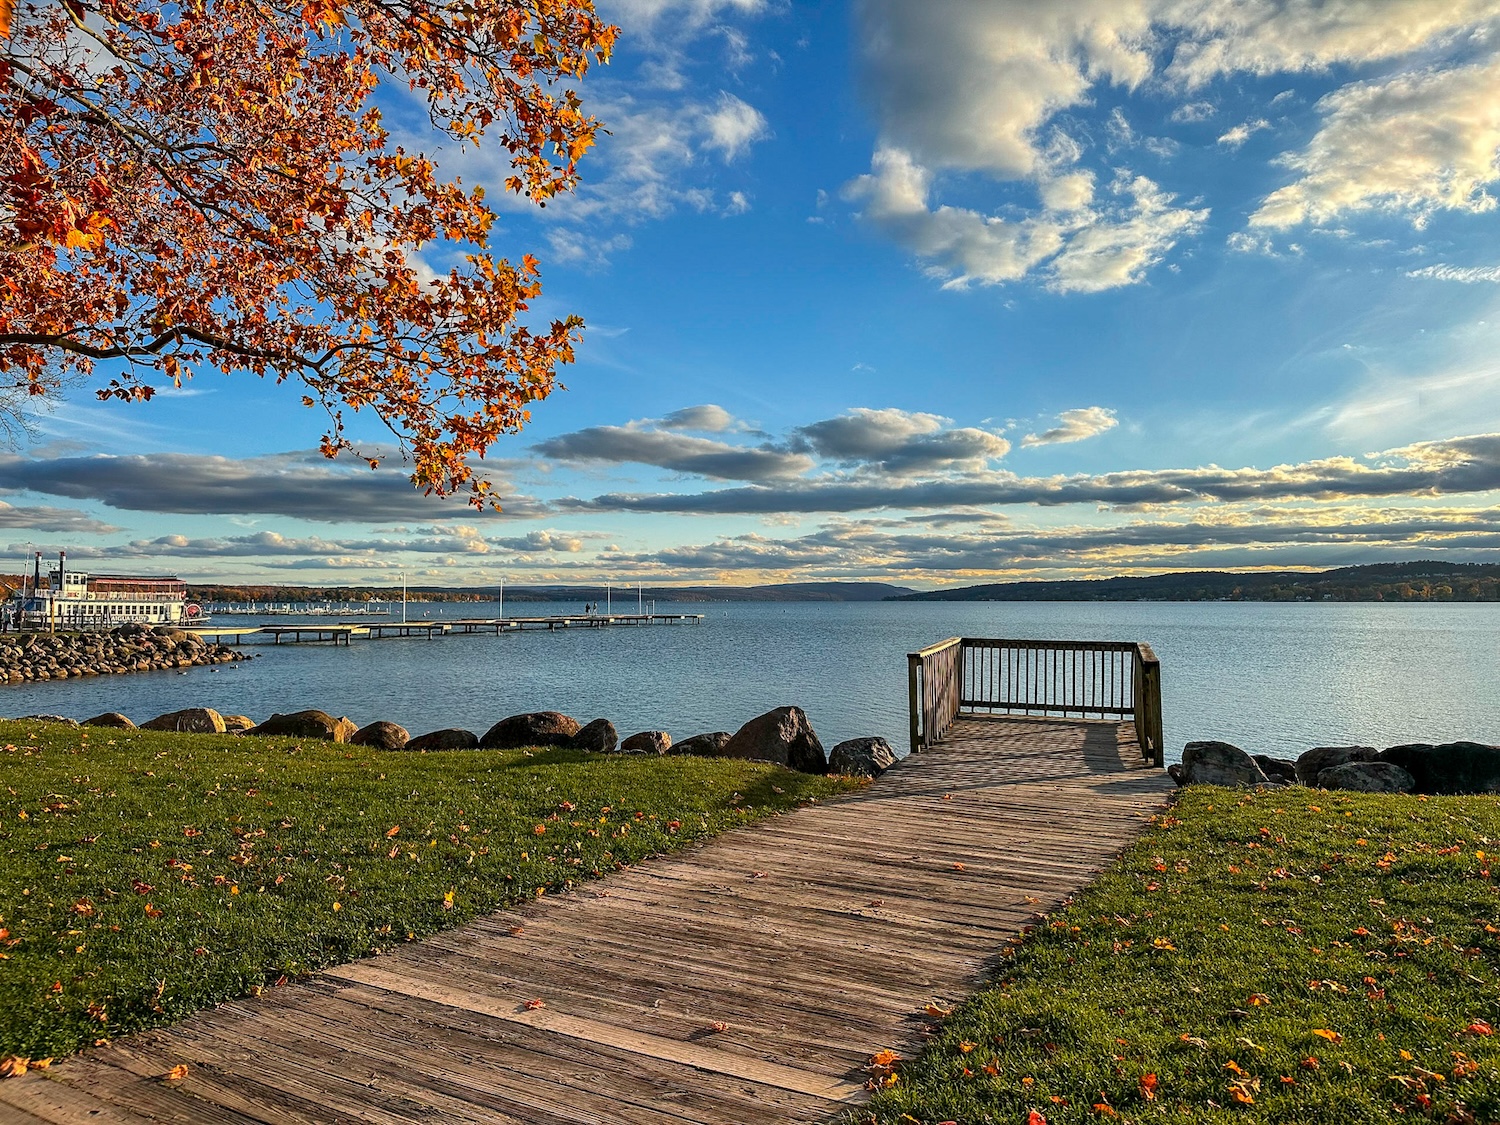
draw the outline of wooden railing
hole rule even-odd
[[[1016,714],[1132,721],[1143,756],[1160,767],[1163,760],[1160,665],[1150,645],[1126,642],[1085,642],[983,639],[954,637],[908,655],[911,750],[915,752],[942,739],[958,714]]]

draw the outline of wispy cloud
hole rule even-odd
[[[1039,433],[1028,433],[1022,440],[1023,447],[1072,443],[1085,440],[1112,429],[1119,424],[1114,410],[1097,406],[1065,410],[1058,417],[1058,425]]]

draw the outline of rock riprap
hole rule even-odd
[[[598,753],[614,752],[619,743],[618,731],[610,719],[598,718],[585,725],[570,739],[569,746],[574,749]]]
[[[1227,742],[1211,741],[1188,742],[1184,748],[1180,765],[1175,765],[1167,771],[1179,785],[1205,784],[1227,786],[1266,785],[1271,781],[1249,753]]]
[[[291,713],[277,713],[243,733],[253,736],[280,736],[315,739],[338,742],[347,742],[359,729],[351,720],[341,717],[337,718],[321,710],[308,709]]]
[[[555,711],[544,711],[510,716],[494,724],[480,740],[480,747],[487,749],[514,749],[526,747],[567,747],[580,730],[580,724],[570,717]]]
[[[724,748],[734,737],[730,732],[719,731],[699,734],[669,746],[667,753],[671,755],[682,755],[708,757],[722,757]]]
[[[828,771],[833,774],[861,777],[877,777],[896,763],[898,757],[886,739],[879,737],[863,737],[837,743],[828,754]]]
[[[479,747],[479,737],[470,731],[457,728],[448,728],[431,732],[409,740],[402,748],[407,751],[420,752],[446,750],[473,750]]]
[[[1400,767],[1413,778],[1413,792],[1421,794],[1471,794],[1500,792],[1500,747],[1467,741],[1457,741],[1443,744],[1406,744],[1389,748],[1378,755],[1378,761]]]
[[[826,754],[803,709],[793,706],[779,708],[750,720],[736,732],[720,752],[721,757],[766,761],[806,773],[825,774],[828,766]]]
[[[142,627],[123,626],[107,633],[28,633],[0,635],[0,683],[36,682],[103,675],[226,664],[252,658],[249,654],[221,645],[207,645],[200,636],[180,630],[153,631]]]
[[[642,731],[625,738],[620,744],[620,752],[630,754],[664,755],[672,745],[671,735],[663,731]]]
[[[399,750],[406,746],[410,739],[408,731],[399,725],[389,721],[376,721],[358,729],[348,740],[350,744],[366,746],[383,750]]]
[[[1411,774],[1397,765],[1381,761],[1350,761],[1321,771],[1316,779],[1318,788],[1378,793],[1408,793],[1413,791],[1415,783]]]
[[[186,708],[161,715],[139,725],[141,730],[187,733],[225,733],[227,728],[223,718],[220,713],[210,708]]]
[[[1319,774],[1324,771],[1347,763],[1373,761],[1378,756],[1375,748],[1367,746],[1344,746],[1340,747],[1317,747],[1307,751],[1298,757],[1295,764],[1297,780],[1306,786],[1317,786]]]

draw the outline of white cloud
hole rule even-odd
[[[1114,410],[1097,406],[1064,410],[1058,417],[1059,425],[1040,433],[1026,434],[1021,443],[1024,448],[1042,445],[1071,443],[1085,440],[1112,429],[1119,424]]]
[[[751,145],[769,136],[769,126],[764,116],[755,108],[732,94],[721,91],[717,107],[703,116],[702,125],[706,132],[705,147],[721,152],[726,162],[732,161],[747,152]]]
[[[1446,264],[1437,264],[1406,272],[1406,277],[1455,281],[1466,283],[1491,282],[1500,284],[1500,266],[1480,267],[1463,267]]]
[[[1175,109],[1170,116],[1171,121],[1179,123],[1195,123],[1203,121],[1213,116],[1218,111],[1213,103],[1201,100],[1182,104]]]
[[[1262,117],[1241,123],[1231,128],[1217,138],[1217,144],[1234,149],[1238,149],[1246,142],[1253,133],[1270,128],[1270,123]]]
[[[1324,97],[1318,105],[1325,117],[1318,132],[1303,150],[1281,159],[1299,178],[1269,195],[1250,219],[1252,226],[1283,230],[1303,223],[1327,223],[1351,212],[1383,211],[1407,214],[1418,228],[1437,210],[1480,212],[1493,209],[1497,203],[1485,188],[1500,179],[1500,59],[1500,55],[1486,62],[1444,70],[1424,70],[1380,80],[1350,84]]]
[[[1208,212],[1171,206],[1174,198],[1146,177],[1121,174],[1111,185],[1112,200],[1095,205],[1092,179],[1085,173],[1072,173],[1041,185],[1045,209],[1019,219],[1008,219],[962,208],[929,205],[932,175],[903,150],[883,149],[874,154],[871,173],[847,184],[845,197],[865,205],[863,216],[925,261],[951,285],[996,284],[1020,280],[1037,269],[1056,292],[1091,292],[1134,283],[1183,236],[1198,229]]]

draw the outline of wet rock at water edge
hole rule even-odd
[[[886,740],[880,737],[864,737],[844,741],[835,745],[828,755],[828,772],[834,774],[875,778],[895,764],[897,760],[895,752]]]
[[[140,725],[141,730],[189,733],[225,733],[226,727],[222,716],[215,710],[208,708],[187,708],[158,716]]]
[[[630,754],[664,755],[673,743],[670,734],[663,731],[642,731],[625,738],[620,744],[620,752]]]
[[[244,733],[255,736],[279,736],[315,739],[338,742],[345,741],[357,728],[347,719],[337,718],[321,710],[310,709],[291,713],[277,713]]]
[[[1252,759],[1269,779],[1289,784],[1298,784],[1295,762],[1291,760],[1277,758],[1262,754],[1252,754]]]
[[[455,728],[448,728],[421,735],[405,743],[403,750],[417,752],[447,750],[470,750],[480,748],[480,739],[471,731]]]
[[[135,723],[126,716],[118,712],[106,712],[81,721],[83,726],[123,729],[137,729]]]
[[[823,774],[827,772],[827,756],[803,709],[793,706],[775,709],[749,721],[736,732],[720,751],[722,757],[767,761],[806,773]]]
[[[571,748],[594,753],[606,753],[613,752],[619,744],[619,737],[616,727],[609,719],[598,718],[585,725],[570,739],[569,744]]]
[[[1171,774],[1179,785],[1209,784],[1232,787],[1264,785],[1270,781],[1251,756],[1240,748],[1223,741],[1196,741],[1185,744],[1182,756],[1180,774]]]
[[[494,724],[479,741],[482,749],[512,749],[526,747],[566,747],[581,728],[575,720],[554,710],[510,716]]]
[[[1378,756],[1375,748],[1366,746],[1345,746],[1341,747],[1319,747],[1308,750],[1298,757],[1295,764],[1297,780],[1305,785],[1316,786],[1318,774],[1323,771],[1349,762],[1372,761]]]
[[[1376,793],[1411,793],[1416,783],[1411,774],[1399,766],[1384,761],[1351,761],[1321,771],[1317,778],[1317,787],[1329,790],[1345,790]]]
[[[710,757],[721,757],[724,748],[733,738],[732,733],[723,731],[699,734],[671,745],[666,752],[670,755],[680,755]]]
[[[383,750],[400,750],[410,741],[409,731],[393,722],[384,721],[376,721],[358,729],[347,741],[351,744],[360,745]]]
[[[1408,744],[1389,748],[1379,754],[1377,760],[1397,765],[1409,773],[1414,779],[1414,791],[1423,794],[1471,794],[1500,792],[1500,747],[1468,741],[1457,741],[1438,745]]]

